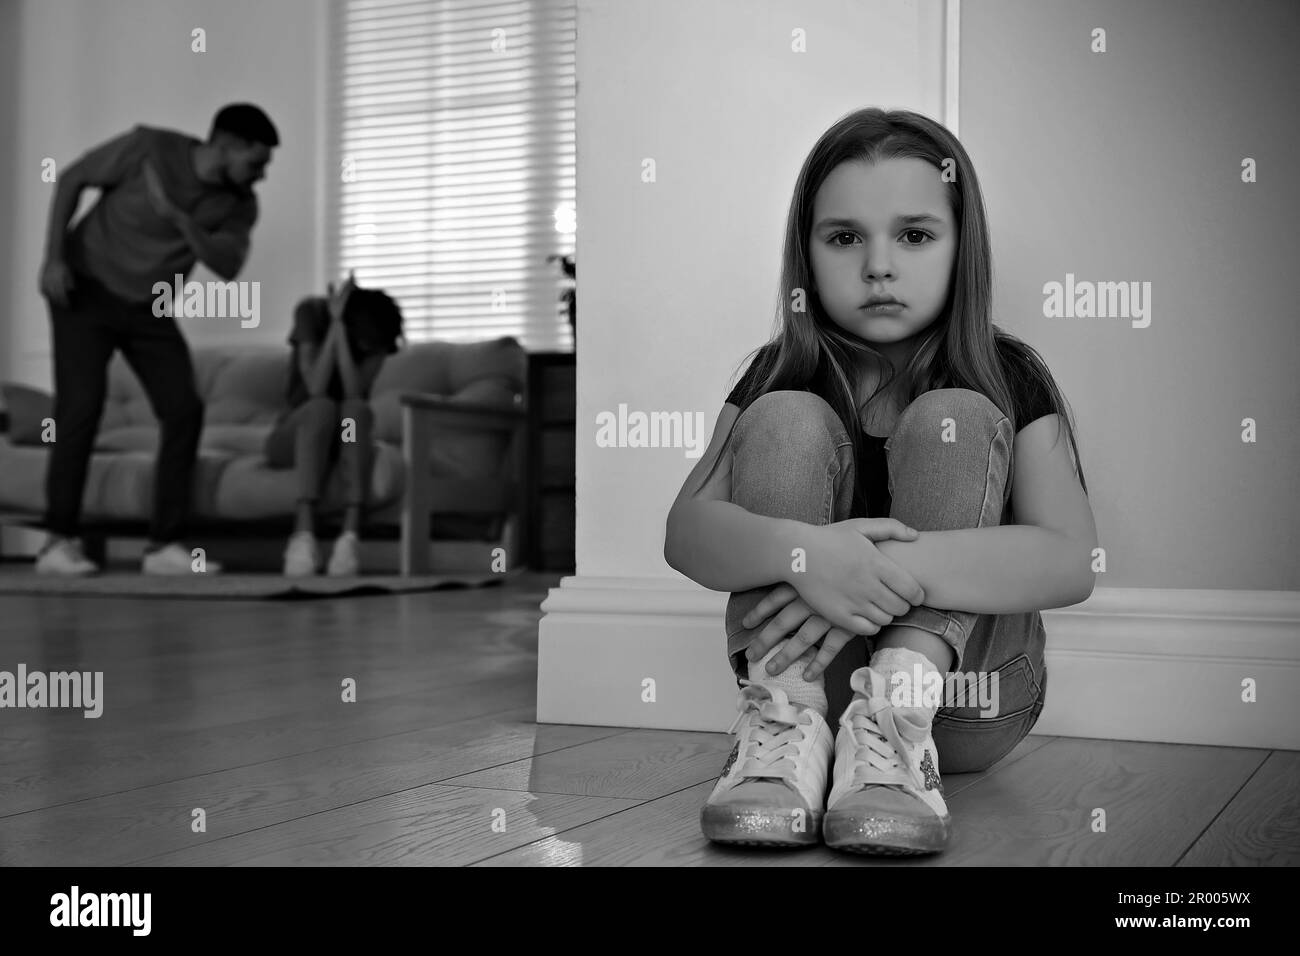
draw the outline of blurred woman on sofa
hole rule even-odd
[[[352,277],[326,297],[308,297],[297,305],[288,342],[292,347],[287,397],[289,408],[266,439],[265,456],[271,468],[294,468],[297,475],[296,523],[284,555],[284,575],[294,578],[318,574],[321,559],[316,533],[318,503],[334,466],[339,467],[346,496],[342,532],[335,542],[326,571],[331,576],[345,576],[359,573],[359,537],[371,472],[373,416],[369,403],[370,390],[387,356],[398,350],[403,321],[398,305],[382,290],[358,288]]]

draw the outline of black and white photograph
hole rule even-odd
[[[168,888],[279,886],[340,907],[381,868],[998,868],[950,887],[891,872],[932,904],[943,887],[992,909],[1002,894],[1044,893],[1033,918],[1116,937],[1160,927],[1219,934],[1261,928],[1256,877],[1300,864],[1300,335],[1295,293],[1300,20],[1300,3],[1266,0],[0,0],[0,574],[0,878],[34,892],[5,922],[89,940],[200,935]]]

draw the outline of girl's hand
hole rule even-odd
[[[839,652],[855,635],[833,625],[817,614],[800,598],[792,585],[782,584],[771,591],[743,619],[745,627],[752,627],[771,616],[764,630],[752,640],[746,652],[747,659],[752,662],[760,660],[775,646],[790,635],[790,643],[766,665],[767,673],[774,676],[781,673],[801,657],[807,648],[820,642],[821,646],[818,655],[803,671],[804,680],[816,680]]]
[[[908,572],[880,553],[871,542],[889,539],[916,540],[920,533],[893,519],[858,519],[822,526],[809,526],[809,542],[804,546],[807,571],[793,584],[782,584],[769,591],[741,622],[748,629],[771,617],[766,627],[751,643],[747,651],[748,660],[760,660],[773,647],[789,636],[789,644],[767,665],[768,674],[780,674],[813,644],[822,643],[818,654],[803,672],[806,680],[817,678],[854,635],[871,635],[924,600],[924,591]]]
[[[354,272],[350,271],[347,280],[336,290],[331,282],[327,287],[328,308],[331,321],[341,323],[345,307],[349,297],[356,287]]]
[[[806,570],[794,573],[790,582],[811,609],[835,626],[853,634],[872,635],[914,606],[924,603],[924,591],[910,573],[876,549],[872,541],[888,540],[915,541],[920,533],[891,518],[856,518],[823,526],[808,525],[804,549]]]

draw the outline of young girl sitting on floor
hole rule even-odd
[[[1023,342],[992,324],[990,243],[979,183],[967,152],[947,129],[916,112],[864,109],[842,118],[818,140],[800,172],[786,226],[779,335],[762,349],[722,407],[709,448],[688,477],[667,519],[665,559],[704,587],[731,592],[726,614],[727,652],[740,686],[735,747],[700,815],[704,835],[722,843],[798,846],[818,842],[849,851],[885,854],[935,853],[949,841],[950,818],[939,773],[979,771],[1004,757],[1031,730],[1046,700],[1045,631],[1038,611],[1082,602],[1093,590],[1092,556],[1098,541],[1065,402],[1043,360]],[[935,698],[934,687],[978,688],[977,699]]]

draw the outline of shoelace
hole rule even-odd
[[[915,745],[924,742],[930,723],[920,708],[895,706],[887,697],[877,693],[865,683],[869,675],[859,671],[854,674],[851,683],[856,696],[846,709],[840,723],[853,745],[854,760],[852,786],[890,784],[925,788],[924,777],[913,763],[905,743]]]
[[[784,690],[771,688],[763,684],[741,679],[743,689],[739,705],[740,713],[727,732],[734,733],[747,714],[756,713],[758,719],[750,722],[746,736],[740,741],[739,768],[735,775],[741,779],[775,779],[793,785],[797,768],[795,763],[809,723],[800,709],[790,703]]]

